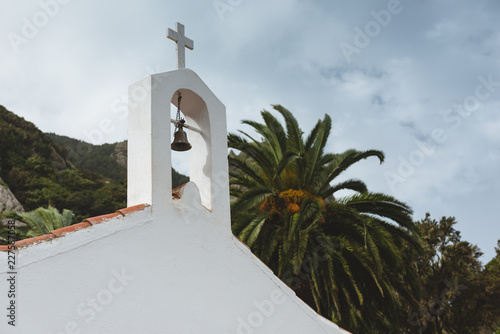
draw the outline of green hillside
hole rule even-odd
[[[52,133],[46,134],[51,138],[52,142],[60,147],[64,150],[66,159],[72,166],[76,167],[97,173],[107,178],[117,181],[125,181],[127,175],[126,164],[122,166],[116,160],[111,157],[118,143],[98,145],[93,145],[79,140],[64,136],[57,135]]]
[[[44,133],[31,123],[0,106],[0,177],[27,211],[33,210],[39,207],[51,205],[60,210],[65,209],[72,210],[76,215],[76,223],[85,218],[113,212],[126,206],[126,156],[126,143],[94,145],[64,136]],[[173,171],[173,187],[187,182],[188,178]]]
[[[62,136],[51,133],[46,134],[51,138],[53,142],[61,147],[65,150],[67,161],[78,168],[94,172],[117,182],[126,181],[127,173],[126,163],[127,159],[127,141],[112,144],[94,145],[75,139],[66,136]],[[188,177],[179,173],[174,169],[172,169],[172,179],[173,189],[189,181]]]

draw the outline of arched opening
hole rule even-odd
[[[211,166],[211,159],[209,154],[210,148],[210,130],[207,106],[201,97],[189,89],[179,89],[172,95],[171,102],[171,136],[173,141],[175,134],[175,123],[178,107],[180,110],[180,117],[185,120],[183,131],[185,131],[189,142],[192,146],[191,150],[180,152],[171,149],[172,173],[172,187],[174,188],[187,182],[187,179],[194,181],[200,189],[200,191],[210,192]],[[205,180],[199,176],[205,176]],[[179,102],[179,92],[181,98]]]

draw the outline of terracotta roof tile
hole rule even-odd
[[[32,244],[35,244],[41,242],[50,240],[54,238],[55,238],[55,236],[51,234],[47,234],[41,236],[30,238],[25,239],[15,242],[14,246],[17,248],[22,248]],[[8,245],[4,245],[0,246],[0,251],[7,251],[9,250]]]
[[[87,222],[91,224],[91,225],[95,225],[114,218],[124,215],[119,212],[117,210],[117,212],[109,214],[99,216],[95,217],[88,218],[83,220],[83,222]]]
[[[134,212],[143,210],[144,209],[150,205],[147,204],[141,204],[133,206],[118,210],[116,212],[121,214],[124,216],[128,215]]]
[[[18,248],[26,247],[26,246],[40,242],[47,241],[51,240],[52,239],[56,237],[50,233],[48,234],[32,238],[21,240],[16,242],[15,245]]]
[[[48,241],[57,238],[61,237],[69,233],[83,229],[106,221],[118,217],[122,217],[138,211],[141,211],[150,205],[147,204],[142,204],[118,210],[114,213],[85,219],[80,223],[75,224],[59,229],[50,232],[44,235],[32,238],[24,239],[18,241],[14,244],[16,248],[22,248],[34,244],[41,242]],[[9,245],[0,245],[0,252],[7,252],[9,249]]]
[[[185,183],[177,187],[172,190],[173,193],[178,193],[181,189],[187,185],[187,183]]]
[[[66,227],[51,231],[46,235],[52,235],[57,238],[62,236],[67,233],[73,232],[90,226],[92,224],[86,221],[83,221],[83,222],[76,224],[71,225]]]
[[[172,190],[172,197],[175,199],[179,199],[181,198],[180,193],[181,193],[181,189],[185,187],[187,183],[184,184],[177,187]]]

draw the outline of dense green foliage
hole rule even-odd
[[[114,181],[122,181],[126,179],[126,167],[118,164],[116,160],[112,159],[111,156],[115,149],[117,143],[113,144],[94,145],[75,139],[50,133],[48,135],[52,140],[52,142],[62,148],[63,156],[71,165],[76,166],[81,169],[92,171]]]
[[[482,254],[478,247],[462,239],[459,231],[455,230],[454,226],[456,222],[453,217],[444,217],[439,221],[432,219],[428,213],[426,218],[416,223],[423,240],[424,252],[416,253],[411,247],[407,247],[406,256],[407,260],[417,268],[422,294],[420,295],[418,308],[402,306],[402,317],[407,316],[408,321],[404,329],[409,333],[491,334],[498,330],[500,325],[500,248],[497,248],[497,256],[483,267],[478,259]]]
[[[61,210],[68,209],[74,212],[78,221],[86,217],[109,213],[126,206],[126,185],[125,180],[115,181],[90,170],[80,168],[72,164],[66,159],[67,151],[64,147],[54,144],[50,138],[30,123],[8,111],[0,106],[0,176],[23,206],[28,211],[43,207],[52,206]]]

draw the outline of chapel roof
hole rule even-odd
[[[14,243],[15,249],[23,248],[43,242],[49,241],[53,239],[62,237],[69,233],[73,232],[93,226],[118,217],[124,217],[138,211],[144,210],[150,204],[140,204],[137,205],[121,209],[113,213],[98,216],[84,219],[82,222],[48,232],[47,234],[40,236],[19,240]],[[172,199],[181,199],[181,194],[180,190],[186,185],[184,184],[172,190]],[[9,250],[9,245],[0,245],[0,252]]]

